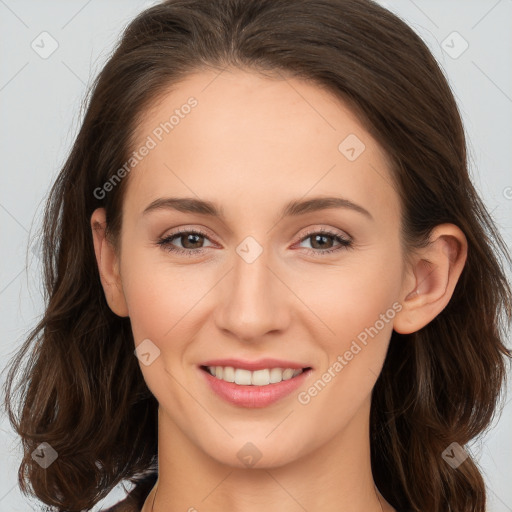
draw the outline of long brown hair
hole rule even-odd
[[[462,446],[488,428],[496,412],[511,353],[503,343],[512,315],[512,294],[502,266],[511,262],[506,248],[468,176],[465,136],[458,108],[443,73],[423,41],[398,17],[369,0],[168,0],[141,13],[126,29],[116,49],[94,83],[83,122],[71,152],[49,195],[44,220],[44,265],[46,312],[11,363],[5,389],[8,415],[23,444],[24,456],[19,469],[19,483],[24,492],[31,489],[37,498],[60,511],[88,510],[124,478],[143,484],[142,475],[155,470],[157,461],[157,402],[145,384],[135,355],[129,319],[116,317],[108,307],[99,279],[90,229],[90,216],[97,207],[107,208],[107,230],[115,241],[121,226],[121,208],[127,177],[105,195],[96,193],[130,157],[137,120],[154,101],[191,72],[207,68],[222,70],[227,66],[313,81],[347,102],[387,154],[393,165],[394,181],[403,205],[402,234],[407,248],[425,244],[431,230],[440,223],[454,223],[462,229],[469,243],[467,262],[448,307],[424,328],[411,335],[392,334],[387,358],[372,395],[371,422],[372,469],[378,489],[394,507],[422,511],[484,512],[486,500],[484,481],[471,456],[455,470],[443,459],[442,453],[453,441]],[[41,442],[47,442],[59,455],[45,470],[30,455]]]

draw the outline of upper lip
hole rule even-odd
[[[258,360],[252,361],[237,359],[220,359],[210,360],[203,363],[199,366],[204,366],[215,367],[213,366],[231,367],[253,371],[264,369],[281,368],[302,369],[311,367],[308,365],[295,362],[271,358],[264,358]]]

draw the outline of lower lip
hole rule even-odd
[[[224,381],[212,376],[207,370],[199,369],[204,376],[208,384],[215,393],[225,400],[237,406],[251,408],[261,408],[273,404],[291,393],[304,383],[305,379],[310,375],[311,369],[306,370],[297,376],[287,380],[263,386],[247,385],[241,385]]]

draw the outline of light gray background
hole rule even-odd
[[[0,265],[0,369],[2,369],[41,314],[42,304],[37,239],[27,246],[40,224],[43,201],[72,144],[81,120],[80,108],[87,88],[101,68],[126,24],[141,10],[158,2],[138,0],[82,0],[54,1],[0,0],[0,153],[1,157],[0,218],[1,234]],[[512,0],[388,0],[380,2],[408,22],[428,44],[448,76],[463,116],[468,137],[471,168],[475,183],[502,232],[508,245],[512,247],[512,72]],[[503,399],[507,404],[499,420],[486,436],[466,448],[477,458],[484,472],[490,496],[489,510],[493,512],[512,512],[512,400],[510,393]],[[19,455],[18,441],[2,411],[0,420],[0,512],[21,512],[42,509],[40,504],[21,495],[16,483]],[[120,499],[125,493],[120,487],[94,509],[99,510]],[[44,59],[31,47],[32,43],[41,52],[51,50],[52,38],[59,45],[54,53]]]

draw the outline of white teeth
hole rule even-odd
[[[264,386],[269,384],[278,383],[284,380],[288,380],[302,373],[303,369],[279,368],[265,369],[253,371],[230,367],[213,366],[215,367],[207,367],[208,371],[217,378],[229,382],[234,382],[239,385],[247,385]]]
[[[264,370],[259,370],[252,372],[252,374],[251,381],[252,385],[262,386],[267,385],[270,383],[270,373],[269,369],[262,369]]]
[[[270,371],[270,383],[277,383],[281,381],[282,379],[282,374],[283,372],[281,368],[272,368]]]
[[[236,369],[235,372],[235,383],[241,385],[250,385],[251,383],[251,372],[247,370],[243,369]]]
[[[227,381],[228,382],[234,382],[235,380],[235,372],[233,367],[224,367],[223,372],[223,380]]]
[[[283,371],[283,380],[288,380],[292,378],[295,370],[288,368],[284,370]]]

